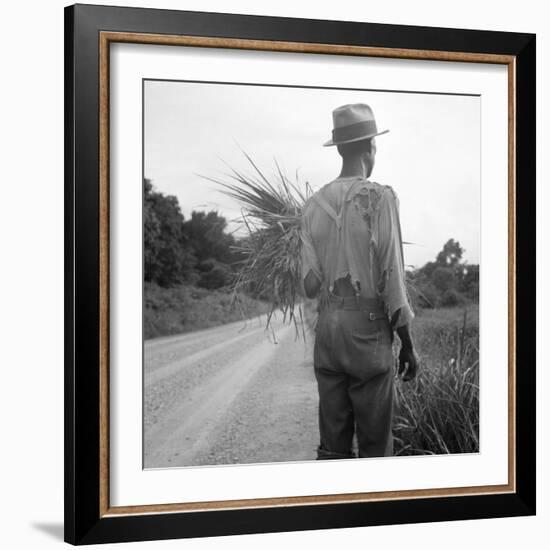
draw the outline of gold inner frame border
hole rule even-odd
[[[99,341],[100,361],[99,430],[100,436],[99,517],[185,512],[307,505],[316,505],[361,502],[514,493],[516,489],[516,426],[515,422],[516,392],[516,305],[515,300],[516,278],[516,253],[515,230],[516,224],[515,117],[516,61],[515,56],[508,55],[342,45],[177,35],[100,31],[99,36],[99,235],[100,314]],[[110,43],[127,43],[282,52],[307,53],[444,61],[486,63],[507,65],[508,73],[508,340],[508,484],[502,485],[339,494],[183,503],[155,504],[111,507],[109,497],[110,474],[109,461],[109,399],[109,219],[109,119]]]

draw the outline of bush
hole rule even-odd
[[[479,298],[479,265],[472,265],[462,261],[462,256],[464,251],[459,242],[450,238],[444,245],[442,250],[437,255],[436,261],[428,262],[420,268],[411,270],[406,272],[409,294],[414,309],[427,308],[452,307],[469,303],[477,303]]]
[[[416,280],[413,278],[409,278],[407,282],[407,288],[412,307],[415,311],[421,308],[434,308],[437,306],[439,299],[439,292],[430,281],[422,280]]]
[[[433,272],[431,279],[434,285],[440,292],[444,292],[456,286],[456,278],[454,273],[454,269],[446,267],[437,267]]]
[[[395,455],[464,453],[479,451],[479,346],[478,307],[470,306],[467,311],[457,308],[426,312],[418,316],[413,323],[414,336],[421,362],[417,378],[412,382],[396,384],[396,412],[394,425]]]
[[[200,264],[202,273],[198,282],[198,286],[208,289],[219,289],[223,287],[228,286],[234,281],[234,273],[228,265],[212,260],[208,260]]]
[[[439,305],[443,307],[454,307],[459,305],[463,305],[466,301],[463,295],[454,289],[449,289],[444,292],[439,301]]]
[[[238,296],[240,303],[236,303],[232,294],[223,290],[209,290],[189,285],[182,285],[170,288],[164,288],[152,283],[145,283],[144,290],[144,297],[143,330],[145,339],[187,332],[219,325],[246,318],[243,309],[250,317],[267,312],[266,304],[243,295]]]

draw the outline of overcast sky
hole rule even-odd
[[[215,185],[200,178],[196,174],[218,176],[226,170],[224,163],[250,171],[239,147],[248,152],[266,173],[275,175],[274,157],[291,177],[299,171],[300,180],[317,189],[338,176],[341,160],[335,148],[321,145],[331,137],[333,108],[348,103],[367,103],[373,108],[379,130],[390,129],[389,133],[378,137],[376,164],[370,179],[393,187],[400,199],[403,239],[416,244],[404,246],[406,264],[418,267],[433,259],[447,239],[456,238],[466,250],[465,257],[470,264],[479,262],[480,222],[480,98],[468,96],[294,88],[225,84],[146,81],[144,100],[144,174],[160,192],[177,196],[185,217],[193,210],[217,210],[229,220],[239,217],[239,206],[223,195]]]

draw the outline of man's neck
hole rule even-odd
[[[361,157],[357,157],[355,158],[348,158],[343,161],[342,168],[340,173],[339,178],[359,177],[368,178],[372,170],[370,166],[365,163]]]

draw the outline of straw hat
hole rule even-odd
[[[389,130],[378,132],[376,123],[372,109],[366,104],[359,103],[343,105],[333,110],[333,122],[332,139],[323,144],[325,146],[331,146],[359,141],[387,133]]]

